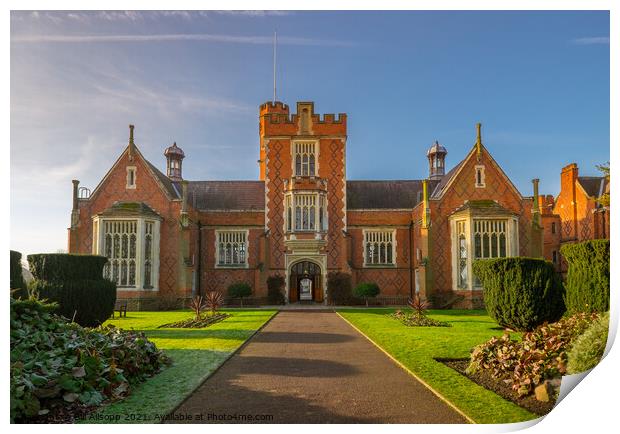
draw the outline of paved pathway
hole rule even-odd
[[[275,318],[187,399],[175,413],[186,415],[201,415],[206,424],[218,421],[228,423],[247,422],[243,416],[269,415],[270,420],[250,421],[272,423],[466,423],[464,418],[396,364],[334,312],[280,312]]]

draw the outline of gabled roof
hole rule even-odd
[[[440,179],[436,186],[430,195],[433,198],[439,196],[442,191],[457,173],[463,164],[466,159],[461,161]]]
[[[346,183],[347,201],[347,209],[351,210],[360,209],[413,209],[420,201],[423,188],[422,180],[388,180],[384,181],[380,180],[373,181],[365,180],[348,180]],[[438,181],[429,181],[429,191],[432,191]]]
[[[581,176],[577,178],[579,183],[582,187],[588,196],[595,198],[599,197],[601,194],[605,193],[608,182],[606,177],[581,177]]]
[[[172,198],[179,199],[181,198],[181,189],[176,187],[169,178],[165,175],[155,166],[147,160],[145,158],[144,160],[147,164],[147,165],[157,179]]]
[[[466,162],[477,153],[476,146],[474,146],[462,161],[461,161],[443,177],[431,195],[431,199],[439,199],[462,170]],[[484,145],[480,144],[481,149],[486,153],[491,163],[504,178],[513,191],[520,197],[522,197],[522,195],[509,178],[498,163],[494,159],[491,154]]]
[[[204,211],[218,211],[231,210],[236,211],[245,210],[264,211],[265,207],[265,188],[264,181],[188,181],[188,203],[197,210]]]

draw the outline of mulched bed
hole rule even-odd
[[[218,313],[214,315],[206,315],[201,318],[202,319],[196,320],[193,318],[181,321],[166,324],[158,326],[158,328],[202,328],[207,327],[223,320],[231,316],[231,314],[222,313]]]
[[[538,401],[533,394],[525,397],[519,397],[517,393],[512,390],[511,386],[500,380],[494,379],[490,373],[483,371],[470,375],[465,372],[469,364],[469,359],[445,359],[437,358],[436,360],[455,370],[481,386],[520,406],[533,413],[540,415],[545,415],[551,411],[555,405],[555,401],[545,402]]]
[[[89,406],[79,403],[73,403],[69,404],[65,402],[59,402],[59,405],[52,408],[49,413],[31,418],[21,421],[16,421],[16,423],[41,424],[63,424],[74,423],[82,419],[86,419],[88,415],[95,410],[98,406]]]

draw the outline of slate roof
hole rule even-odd
[[[176,189],[172,181],[165,175],[155,166],[147,160],[145,159],[148,165],[158,179],[173,199],[181,199],[181,189]]]
[[[439,196],[445,187],[456,174],[461,166],[464,164],[465,158],[455,166],[439,180],[434,189],[435,190],[431,189],[430,197],[434,198]]]
[[[493,200],[470,200],[472,201],[467,201],[460,207],[455,210],[453,214],[463,211],[467,210],[471,210],[475,215],[479,216],[505,214],[516,214],[502,206],[497,202]]]
[[[137,202],[117,201],[112,204],[112,206],[103,211],[98,215],[105,216],[142,216],[159,217],[161,216],[146,204],[142,202]]]
[[[420,200],[423,188],[421,180],[388,180],[384,181],[352,180],[347,180],[347,209],[353,210],[358,209],[411,209],[416,206]],[[429,181],[429,191],[433,191],[437,181]]]
[[[594,197],[598,197],[606,191],[606,187],[607,181],[605,177],[578,177],[578,181],[583,188],[589,196]],[[601,190],[601,185],[604,187]]]
[[[250,210],[263,211],[265,208],[265,190],[264,181],[189,181],[188,186],[188,203],[197,210],[205,211],[214,210]]]

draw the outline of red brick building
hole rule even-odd
[[[378,283],[385,302],[402,303],[416,291],[439,306],[473,307],[481,305],[481,287],[472,274],[472,261],[477,258],[548,255],[556,246],[542,234],[549,217],[548,198],[523,197],[483,144],[479,124],[474,144],[459,163],[446,173],[446,148],[437,142],[428,149],[429,177],[421,180],[367,181],[346,179],[347,114],[316,114],[313,102],[298,102],[294,115],[285,103],[266,103],[259,108],[259,181],[185,181],[181,170],[185,153],[175,144],[166,150],[166,175],[145,159],[134,142],[132,126],[128,146],[92,193],[74,181],[73,206],[69,231],[69,252],[98,253],[111,258],[104,273],[117,282],[119,298],[138,300],[142,303],[218,290],[223,292],[232,282],[249,282],[258,301],[267,295],[266,281],[271,274],[286,277],[286,298],[290,303],[304,300],[325,301],[328,293],[327,274],[335,270],[352,274],[353,284],[370,281]],[[589,231],[605,230],[592,224]],[[564,203],[562,194],[555,204]]]
[[[557,270],[566,273],[567,269],[567,264],[560,255],[560,248],[562,244],[610,237],[610,206],[603,206],[597,199],[610,191],[609,179],[603,176],[579,176],[577,163],[573,163],[564,167],[561,172],[561,190],[557,198],[549,196],[540,199],[545,237],[544,257],[554,263]]]

